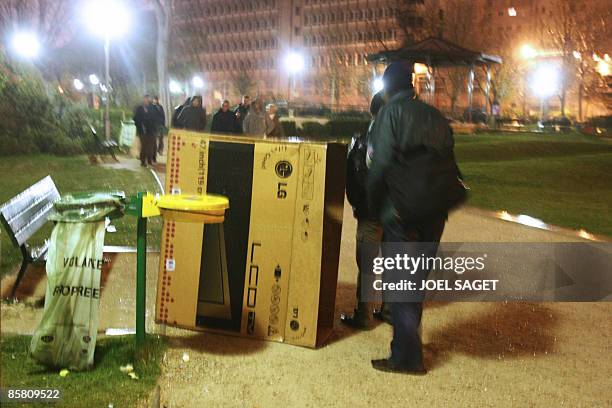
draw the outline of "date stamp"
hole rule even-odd
[[[56,402],[61,400],[61,390],[57,389],[15,388],[0,388],[0,402],[6,403],[13,402]]]

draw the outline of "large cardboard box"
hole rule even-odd
[[[346,150],[343,144],[280,139],[270,140],[255,138],[220,136],[174,130],[169,136],[166,182],[166,193],[215,193],[227,196],[231,203],[224,223],[213,225],[168,221],[164,222],[156,306],[156,320],[166,324],[195,329],[203,329],[312,347],[321,344],[331,332],[333,325],[343,208]]]

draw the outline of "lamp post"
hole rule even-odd
[[[304,70],[305,63],[303,55],[295,51],[290,51],[285,57],[284,64],[285,62],[285,68],[289,74],[289,78],[288,95],[287,103],[289,103],[291,99],[292,88],[295,88],[295,81],[296,75]]]
[[[12,39],[11,44],[14,51],[15,52],[22,57],[29,59],[37,57],[40,51],[40,43],[36,35],[32,32],[24,31],[19,32],[15,33]]]
[[[543,121],[545,114],[546,100],[558,90],[559,80],[559,76],[558,67],[549,63],[544,62],[537,67],[533,75],[531,84],[533,92],[540,98],[540,121]]]
[[[121,0],[92,0],[86,5],[85,12],[85,20],[90,30],[95,34],[103,38],[104,42],[104,52],[105,64],[104,71],[105,75],[102,90],[106,89],[105,108],[104,118],[105,126],[105,136],[106,140],[110,140],[111,131],[109,109],[110,111],[110,91],[112,91],[110,73],[110,40],[113,38],[118,38],[126,32],[129,24],[129,15],[125,6]]]

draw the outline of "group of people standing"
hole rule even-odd
[[[141,144],[140,155],[141,166],[151,165],[156,162],[157,154],[162,154],[164,146],[163,141],[164,136],[167,132],[166,125],[165,112],[163,106],[159,103],[159,99],[156,95],[152,98],[148,95],[144,95],[143,100],[143,104],[137,107],[134,112],[133,119],[136,128],[136,132]]]
[[[284,137],[284,131],[279,119],[278,107],[271,102],[264,109],[264,102],[259,98],[252,101],[249,95],[244,95],[240,104],[232,109],[229,100],[223,100],[219,109],[213,116],[210,128],[211,133],[234,135],[241,134],[258,137]],[[142,104],[135,109],[133,117],[137,133],[141,143],[140,160],[142,166],[151,165],[156,162],[156,155],[163,153],[163,138],[167,134],[167,130],[164,110],[157,96],[152,98],[148,95],[144,95]],[[207,120],[207,114],[201,95],[195,95],[174,109],[171,121],[171,127],[202,132],[206,130]]]
[[[263,102],[259,98],[252,101],[248,95],[244,95],[240,104],[232,109],[229,100],[223,100],[219,109],[213,116],[210,128],[211,133],[226,134],[242,134],[259,137],[280,137],[284,136],[283,128],[279,120],[278,109],[275,104],[268,104],[265,110]],[[181,128],[189,130],[202,131],[206,130],[206,111],[202,105],[202,97],[198,95],[189,98],[181,105],[176,108],[173,115],[172,124],[173,128]]]

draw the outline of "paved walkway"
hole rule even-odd
[[[328,344],[321,349],[314,350],[281,344],[168,328],[170,347],[164,359],[164,370],[160,381],[162,405],[168,408],[194,406],[252,407],[299,406],[303,407],[446,406],[451,399],[454,406],[607,406],[612,400],[609,384],[609,337],[612,333],[611,304],[537,303],[466,303],[444,304],[435,303],[427,306],[424,319],[424,341],[426,345],[426,362],[432,372],[421,378],[382,374],[371,369],[369,360],[387,356],[391,328],[383,324],[368,332],[356,332],[338,325]],[[466,208],[452,214],[443,237],[445,241],[532,242],[556,242],[581,239],[560,233],[541,230],[485,216],[478,210]],[[110,328],[133,328],[134,310],[135,255],[131,253],[109,255],[112,261],[103,272],[100,318],[100,332]],[[22,300],[17,305],[1,305],[2,333],[32,333],[41,316],[41,302],[46,282],[44,271],[38,269],[28,273],[18,294]],[[356,225],[349,207],[345,206],[336,309],[336,314],[353,309],[355,288],[354,239]],[[147,285],[147,330],[154,333],[164,330],[153,323],[158,254],[150,253],[148,257],[149,271]],[[12,282],[10,277],[2,280],[1,289],[4,295]],[[189,354],[189,361],[183,361],[183,353]]]

